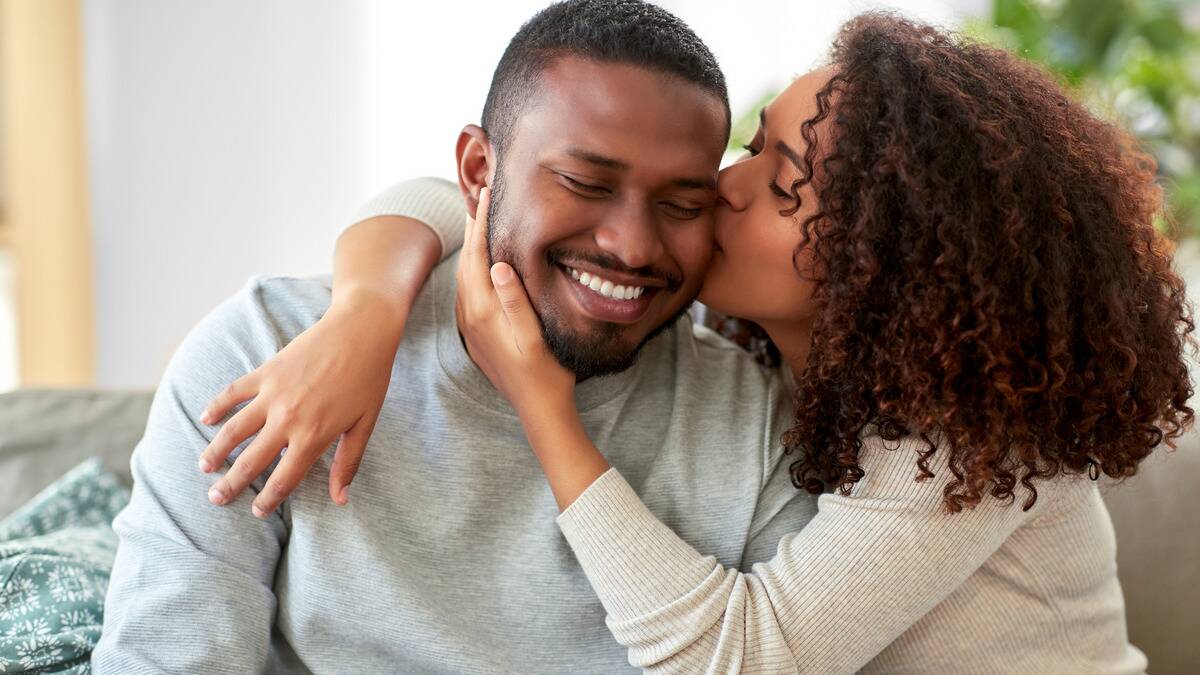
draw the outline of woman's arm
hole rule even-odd
[[[237,446],[256,433],[257,437],[209,491],[211,502],[221,505],[231,502],[287,448],[264,488],[253,501],[252,510],[261,517],[274,511],[298,484],[319,456],[340,436],[331,471],[329,489],[334,502],[343,504],[384,400],[394,359],[408,315],[424,282],[436,264],[461,244],[466,209],[456,186],[444,180],[424,178],[397,184],[371,200],[359,213],[357,221],[342,232],[336,244],[331,305],[322,318],[261,367],[234,382],[208,404],[201,421],[213,425],[238,404],[253,399],[226,422],[198,460],[201,471],[214,472]]]
[[[1015,529],[1053,500],[1053,485],[1039,484],[1043,495],[1032,512],[989,498],[974,509],[949,516],[942,511],[943,488],[952,475],[939,452],[929,462],[938,479],[915,482],[920,442],[907,440],[890,449],[877,437],[865,439],[860,461],[867,475],[847,495],[821,495],[816,517],[801,529],[782,536],[774,557],[745,573],[721,565],[714,557],[701,554],[658,520],[588,438],[573,404],[573,377],[554,361],[541,338],[540,326],[519,280],[504,262],[488,268],[485,219],[481,218],[469,228],[459,270],[460,322],[471,356],[515,407],[562,511],[557,521],[606,611],[611,632],[629,651],[630,664],[658,673],[733,672],[850,672],[857,671],[955,590],[989,558]],[[779,533],[781,524],[772,521],[768,530]],[[780,460],[777,471],[787,471],[789,462]]]
[[[631,664],[655,673],[724,672],[856,672],[962,584],[1032,514],[990,498],[973,510],[947,516],[941,509],[942,489],[951,472],[932,460],[938,480],[915,483],[917,451],[923,444],[907,440],[891,451],[876,437],[865,441],[860,461],[867,475],[847,496],[828,494],[819,497],[817,516],[799,531],[783,536],[771,561],[754,564],[749,574],[721,566],[714,557],[702,555],[660,522],[615,469],[603,474],[558,517],[558,523],[608,613],[608,624],[618,640],[628,648]]]

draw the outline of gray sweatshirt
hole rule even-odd
[[[204,404],[226,384],[256,368],[319,318],[331,302],[328,279],[256,278],[200,322],[176,352],[156,393],[145,436],[132,454],[133,499],[113,524],[120,540],[105,609],[104,630],[92,660],[97,673],[325,672],[615,673],[631,670],[625,650],[605,624],[605,610],[555,522],[556,503],[510,407],[469,359],[459,339],[453,310],[456,256],[440,264],[416,303],[396,359],[385,404],[344,508],[331,503],[326,488],[332,453],[323,455],[291,498],[264,521],[250,515],[251,492],[224,508],[209,504],[205,493],[212,479],[197,470],[197,457],[218,430],[197,421]],[[772,557],[782,534],[802,527],[814,514],[815,499],[792,488],[776,439],[787,416],[779,378],[750,361],[740,350],[686,319],[648,344],[636,366],[618,375],[588,380],[576,389],[586,429],[656,519],[720,565],[743,569]]]

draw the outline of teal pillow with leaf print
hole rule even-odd
[[[0,674],[35,672],[90,673],[90,653],[100,637],[105,594],[118,540],[110,527],[113,519],[129,500],[129,492],[97,457],[83,462],[0,522]]]

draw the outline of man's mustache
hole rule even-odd
[[[682,286],[682,279],[677,275],[657,267],[649,266],[635,268],[625,265],[614,257],[591,251],[578,251],[563,249],[551,249],[546,252],[549,263],[567,266],[573,261],[585,262],[600,268],[637,277],[658,280],[670,291],[676,291]]]

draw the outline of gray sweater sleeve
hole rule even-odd
[[[442,245],[442,260],[446,259],[462,246],[467,215],[466,207],[458,186],[447,180],[434,177],[423,177],[396,183],[373,197],[357,211],[348,224],[339,231],[339,235],[354,224],[373,217],[382,216],[401,216],[415,219],[424,223],[432,229]]]
[[[655,673],[734,672],[855,672],[951,593],[996,551],[1013,531],[1058,496],[1051,484],[1039,484],[1039,503],[1028,513],[989,497],[979,507],[950,516],[941,511],[942,492],[949,473],[939,451],[929,462],[938,479],[915,483],[917,442],[905,441],[889,452],[878,437],[866,440],[860,459],[867,476],[846,496],[827,494],[820,496],[817,514],[805,528],[782,536],[773,559],[753,565],[749,574],[722,567],[713,557],[700,554],[654,517],[615,468],[606,472],[557,518],[561,529],[609,615],[607,622],[617,640],[628,648],[630,664]]]
[[[191,331],[173,357],[156,392],[144,437],[134,450],[130,464],[135,482],[130,503],[113,522],[119,543],[106,600],[102,636],[92,656],[95,673],[161,673],[262,672],[270,657],[270,634],[277,606],[272,581],[289,530],[280,511],[261,521],[250,514],[250,502],[263,485],[263,477],[228,507],[210,505],[205,494],[214,477],[201,473],[196,461],[217,430],[197,421],[205,403],[229,382],[248,372],[276,352],[278,336],[257,301],[257,284],[253,281],[238,294],[217,308]]]

